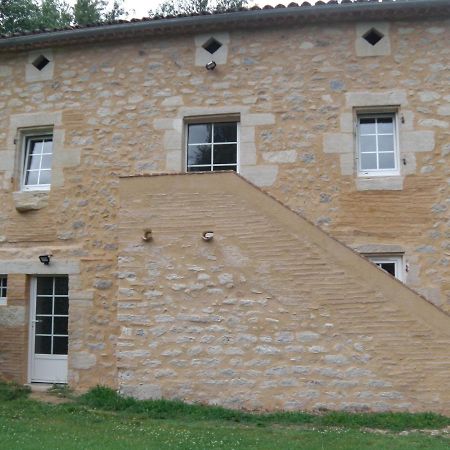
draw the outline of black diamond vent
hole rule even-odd
[[[214,38],[212,37],[209,39],[203,44],[203,48],[209,52],[210,54],[214,54],[221,46],[222,48],[222,43],[221,43]]]
[[[367,42],[373,46],[375,46],[384,36],[383,34],[374,28],[372,28],[366,33],[362,36]]]
[[[37,57],[32,63],[33,66],[40,71],[41,71],[51,62],[43,55],[41,55]]]

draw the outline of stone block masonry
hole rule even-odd
[[[0,341],[12,344],[0,349],[0,377],[27,382],[29,295],[28,282],[34,275],[69,275],[69,384],[79,391],[102,383],[141,397],[175,397],[249,407],[298,408],[309,407],[423,409],[444,410],[449,400],[440,389],[448,380],[442,379],[446,341],[436,324],[443,320],[432,307],[424,312],[421,300],[358,259],[358,266],[371,268],[370,280],[336,251],[298,235],[298,220],[279,222],[285,213],[273,214],[262,209],[266,196],[247,196],[249,186],[243,183],[242,199],[226,180],[223,196],[208,181],[209,197],[195,186],[203,177],[171,177],[167,193],[145,189],[121,200],[119,193],[120,177],[186,171],[186,135],[188,123],[230,120],[238,122],[238,170],[243,176],[350,247],[371,253],[403,255],[404,282],[446,312],[450,310],[450,269],[448,219],[449,135],[448,119],[450,99],[444,61],[449,57],[450,25],[447,17],[425,17],[361,24],[357,21],[312,22],[277,27],[275,22],[254,29],[231,24],[226,30],[198,31],[96,41],[80,45],[68,42],[48,48],[10,51],[3,49],[0,70],[0,272],[8,276],[8,302],[0,307]],[[355,113],[386,108],[397,113],[400,175],[392,177],[359,177],[356,172]],[[50,190],[27,192],[21,189],[25,135],[43,131],[53,134],[52,182]],[[212,36],[222,43],[215,71],[206,71],[204,43]],[[361,33],[376,26],[385,37],[374,47],[361,41]],[[145,223],[155,231],[152,244],[139,240]],[[40,72],[31,63],[38,54],[48,58],[49,66]],[[212,228],[216,235],[209,244],[198,238],[199,233]],[[39,263],[38,254],[54,254],[50,266]],[[431,331],[426,316],[434,317]]]
[[[450,320],[447,315],[352,251],[234,174],[190,174],[120,179],[119,249],[119,294],[117,316],[120,332],[117,344],[119,387],[122,392],[142,398],[174,398],[248,409],[309,409],[450,411],[450,388],[448,376],[450,368]],[[141,234],[145,228],[152,228],[153,241],[144,242]],[[213,241],[202,241],[202,233],[208,229],[214,232]]]
[[[234,29],[214,34],[226,50],[215,71],[209,72],[195,57],[207,39],[205,35],[163,36],[151,39],[43,49],[51,63],[38,79],[29,76],[30,62],[37,50],[3,54],[0,69],[0,195],[3,207],[0,216],[0,246],[13,249],[15,241],[64,243],[83,246],[85,252],[107,252],[106,258],[115,258],[113,243],[107,243],[116,220],[117,176],[186,170],[185,133],[186,119],[235,117],[240,123],[239,167],[243,175],[350,246],[385,244],[401,246],[404,259],[409,268],[404,281],[446,311],[450,310],[449,269],[447,221],[448,211],[448,126],[449,94],[442,63],[448,58],[449,19],[425,19],[372,24],[339,23],[255,30]],[[401,175],[397,177],[362,178],[357,176],[354,133],[355,109],[393,107],[398,111]],[[20,133],[38,127],[54,129],[54,154],[51,191],[43,195],[19,193],[21,156]],[[373,26],[383,33],[383,54],[369,56],[358,53],[362,30]],[[15,211],[32,210],[25,220]],[[26,227],[31,216],[39,226]],[[433,247],[433,252],[424,253],[416,249]]]

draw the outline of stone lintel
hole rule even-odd
[[[0,273],[21,274],[52,275],[65,274],[63,275],[80,274],[80,265],[78,261],[73,261],[65,259],[61,259],[58,257],[53,257],[49,265],[45,265],[40,262],[38,258],[39,254],[44,254],[40,252],[42,251],[30,249],[30,258],[26,259],[22,259],[0,260]]]
[[[357,107],[367,107],[384,106],[403,105],[407,105],[407,93],[403,90],[390,90],[392,91],[378,92],[349,92],[345,94],[346,100],[346,106],[350,108]]]
[[[400,245],[390,244],[366,244],[362,245],[353,246],[353,249],[358,252],[364,254],[401,254],[405,253],[404,247]]]

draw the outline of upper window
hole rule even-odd
[[[0,275],[0,305],[6,305],[7,299],[7,276],[5,275]]]
[[[399,171],[398,152],[396,126],[396,117],[394,113],[388,114],[357,115],[357,125],[358,147],[359,161],[358,166],[360,175],[398,175]]]
[[[197,171],[238,170],[238,122],[216,122],[214,123],[196,123],[188,124],[187,133],[188,137],[187,142],[187,172]]]
[[[51,180],[51,173],[53,146],[53,138],[52,134],[42,134],[38,135],[26,135],[24,141],[24,161],[22,179],[22,186],[24,190],[42,190],[50,188]]]

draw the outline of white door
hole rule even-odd
[[[68,312],[69,308],[68,289],[68,276],[62,276],[50,277],[46,276],[39,276],[32,279],[31,288],[30,340],[30,382],[67,383],[68,365],[67,361],[68,345]]]

